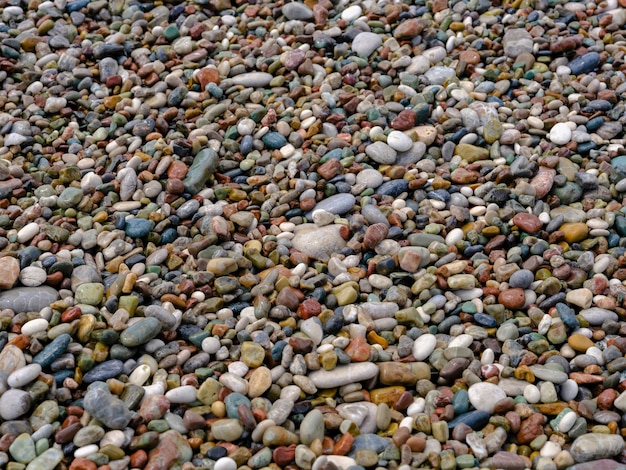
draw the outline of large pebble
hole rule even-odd
[[[495,406],[497,402],[506,398],[507,394],[499,386],[486,382],[481,383],[477,383],[469,387],[468,394],[470,402],[475,409],[489,413],[493,413]]]
[[[618,454],[624,449],[625,443],[623,437],[618,435],[591,433],[593,434],[585,434],[577,438],[573,443],[569,451],[576,462],[583,462],[612,457]]]
[[[331,388],[338,387],[352,383],[370,379],[374,377],[378,374],[378,365],[366,362],[364,363],[357,363],[339,366],[330,371],[322,370],[314,371],[309,374],[309,377],[318,388]]]

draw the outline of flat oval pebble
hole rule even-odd
[[[621,436],[606,434],[597,434],[593,433],[580,436],[574,441],[570,450],[573,458],[578,462],[584,462],[613,457],[623,450],[625,443]]]
[[[369,32],[361,32],[353,42],[351,48],[356,54],[361,55],[367,57],[371,55],[382,43],[381,37],[377,34]]]
[[[344,214],[350,210],[353,206],[357,200],[350,194],[338,194],[325,199],[317,204],[311,213],[314,211],[321,210],[334,214],[340,215]]]
[[[499,386],[485,382],[483,383],[477,383],[471,386],[468,390],[469,399],[474,408],[488,413],[492,413],[497,402],[506,398],[506,394]]]
[[[337,387],[352,383],[370,379],[374,377],[378,374],[378,365],[371,363],[356,363],[351,365],[339,366],[331,371],[321,370],[312,372],[309,376],[317,388],[330,388]]]
[[[40,364],[33,363],[19,369],[9,375],[7,379],[7,383],[10,387],[15,388],[20,388],[28,384],[37,378],[41,372],[42,368]]]
[[[435,348],[436,346],[437,340],[435,336],[431,334],[424,334],[417,338],[413,344],[412,353],[416,361],[422,361],[428,358]]]
[[[120,339],[121,344],[127,347],[134,347],[145,343],[156,336],[161,330],[161,323],[156,317],[148,317],[139,320],[122,332]]]

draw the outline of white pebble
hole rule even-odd
[[[547,458],[551,459],[555,457],[561,451],[561,447],[555,442],[551,441],[547,441],[541,449],[540,451],[540,455]]]
[[[144,392],[144,400],[149,396],[159,395],[163,395],[165,392],[163,384],[159,383],[156,383],[151,385],[143,386]]]
[[[399,152],[404,152],[410,150],[413,144],[413,140],[409,136],[402,132],[398,131],[391,131],[387,138],[387,144],[393,149]]]
[[[413,420],[414,422],[413,416],[408,416],[401,421],[399,425],[400,428],[404,427],[410,430],[414,429],[413,428]]]
[[[128,379],[129,383],[139,386],[143,386],[146,381],[147,381],[151,374],[151,370],[149,366],[145,364],[140,365],[133,370]]]
[[[33,266],[28,266],[21,270],[19,277],[21,282],[24,286],[31,287],[36,287],[42,285],[46,281],[47,275],[45,270],[41,268]]]
[[[586,354],[595,358],[597,362],[600,366],[604,365],[605,361],[602,352],[599,348],[593,346],[589,348],[588,348],[586,352]]]
[[[33,238],[39,233],[39,226],[36,222],[31,222],[18,231],[17,235],[17,239],[19,243],[25,243],[29,241]]]
[[[495,358],[495,354],[493,350],[490,348],[486,348],[483,352],[481,356],[481,364],[486,365],[492,364]]]
[[[125,436],[122,430],[112,430],[105,433],[105,434],[100,441],[100,445],[103,447],[107,445],[112,445],[115,447],[122,447],[125,441]]]
[[[245,118],[240,121],[237,125],[237,129],[238,133],[242,136],[247,135],[251,135],[254,131],[256,124],[254,120],[247,118]]]
[[[221,345],[221,344],[218,338],[214,337],[206,337],[202,342],[201,347],[203,351],[209,354],[215,354],[220,349]]]
[[[295,230],[296,226],[294,223],[290,222],[284,222],[279,225],[279,229],[283,232],[292,232]]]
[[[566,413],[561,419],[558,425],[558,432],[565,433],[569,432],[575,423],[578,417],[576,413],[572,411],[573,412]]]
[[[574,358],[577,354],[576,351],[567,344],[564,344],[561,348],[559,352],[560,355],[566,359],[570,359]]]
[[[608,257],[603,257],[596,261],[593,266],[593,271],[596,273],[603,273],[609,267],[611,260],[611,258],[607,256]]]
[[[536,386],[532,384],[528,384],[524,389],[523,394],[524,398],[530,403],[532,404],[537,403],[540,401],[541,395],[540,391]]]
[[[357,5],[346,8],[341,15],[341,19],[347,22],[352,22],[359,18],[363,13],[363,12],[360,6]]]
[[[558,123],[553,126],[548,135],[549,139],[555,144],[559,145],[563,145],[567,143],[571,140],[572,136],[572,130],[568,123]]]
[[[238,393],[247,394],[249,386],[248,382],[244,379],[234,374],[228,372],[222,374],[219,378],[219,382],[223,385]]]
[[[172,403],[189,403],[195,401],[197,392],[197,390],[194,386],[190,385],[186,385],[169,390],[165,395],[168,400]]]
[[[48,321],[42,318],[38,318],[27,322],[22,326],[21,331],[25,336],[31,336],[36,333],[47,330],[49,323]]]
[[[578,392],[578,384],[572,379],[567,379],[560,387],[560,393],[562,401],[566,401],[573,400],[577,396]]]
[[[422,361],[429,357],[434,350],[437,344],[437,340],[435,336],[431,334],[423,334],[416,339],[413,346],[412,352],[414,357],[416,361]]]
[[[411,417],[423,412],[425,408],[426,403],[424,398],[423,397],[419,397],[415,399],[415,400],[407,409],[407,415]]]
[[[24,386],[28,384],[34,380],[38,377],[42,370],[41,365],[36,363],[32,363],[21,368],[15,371],[8,376],[7,380],[7,384],[12,388],[19,388]]]
[[[462,334],[460,335],[455,337],[451,339],[451,340],[448,344],[448,348],[457,347],[462,347],[466,348],[470,346],[471,345],[473,341],[473,337],[471,335],[467,334]]]
[[[464,235],[463,230],[459,228],[455,228],[448,233],[445,239],[446,244],[449,246],[455,245],[459,242],[463,240]]]
[[[238,376],[241,377],[245,376],[249,369],[249,368],[244,362],[240,361],[236,361],[230,364],[229,363],[228,370],[229,372]]]
[[[228,457],[223,457],[219,459],[218,459],[215,464],[213,468],[215,469],[213,470],[236,470],[237,468],[237,464],[232,458]]]
[[[74,453],[74,457],[77,458],[84,458],[97,452],[99,449],[98,445],[94,444],[91,444],[77,449]]]

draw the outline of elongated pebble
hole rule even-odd
[[[423,361],[427,359],[434,350],[437,343],[437,340],[435,336],[431,334],[423,334],[415,340],[412,350],[413,356],[416,361]]]
[[[468,388],[468,393],[469,399],[473,407],[477,410],[484,411],[488,413],[493,413],[495,405],[498,401],[507,397],[506,393],[499,387],[497,385],[485,382],[486,383],[477,383]]]
[[[618,435],[592,433],[583,435],[575,439],[569,451],[577,462],[585,462],[600,459],[613,457],[619,453],[624,449],[625,443],[623,437]]]
[[[239,2],[220,0],[154,2],[74,0],[12,2],[0,7],[0,468],[33,470],[80,469],[297,468],[308,470],[436,467],[445,470],[492,467],[507,470],[617,470],[624,458],[625,373],[626,189],[624,40],[626,0],[512,2],[509,9],[485,0],[466,2],[327,1]]]
[[[21,330],[22,334],[27,336],[31,336],[39,332],[46,331],[48,327],[49,323],[48,321],[42,318],[38,318],[40,319],[35,319],[28,322],[23,325]]]
[[[249,73],[244,73],[233,77],[233,83],[236,85],[240,85],[252,87],[263,87],[269,84],[273,77],[271,74],[262,72],[253,72]]]
[[[43,368],[48,366],[63,353],[64,353],[72,338],[69,334],[65,333],[57,337],[47,345],[44,348],[44,349],[33,358],[33,363],[37,363]]]
[[[84,458],[89,456],[97,452],[99,449],[98,445],[94,444],[90,444],[92,445],[88,445],[78,448],[74,453],[74,457],[77,458]]]
[[[7,379],[7,383],[10,387],[15,388],[20,388],[28,384],[34,380],[38,377],[42,370],[41,364],[33,363],[28,365],[17,370],[9,375]]]
[[[331,371],[321,370],[311,372],[309,377],[317,388],[331,388],[338,387],[352,383],[370,379],[374,377],[378,374],[378,365],[371,363],[355,363],[337,367]]]
[[[31,222],[19,230],[17,234],[17,238],[19,243],[25,243],[31,240],[38,233],[40,229],[39,224],[35,222]]]
[[[62,451],[55,448],[51,448],[46,450],[32,461],[26,466],[26,470],[49,470],[53,469],[62,461],[64,456]]]
[[[194,386],[189,385],[185,386],[180,386],[168,391],[164,396],[172,403],[189,403],[193,402],[196,398],[197,389]]]

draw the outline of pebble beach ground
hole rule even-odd
[[[133,0],[0,0],[0,467],[10,470],[326,469],[495,468],[509,470],[614,470],[626,464],[626,207],[626,111],[626,2],[518,0],[505,4],[485,0],[244,2],[239,0],[141,2]]]

